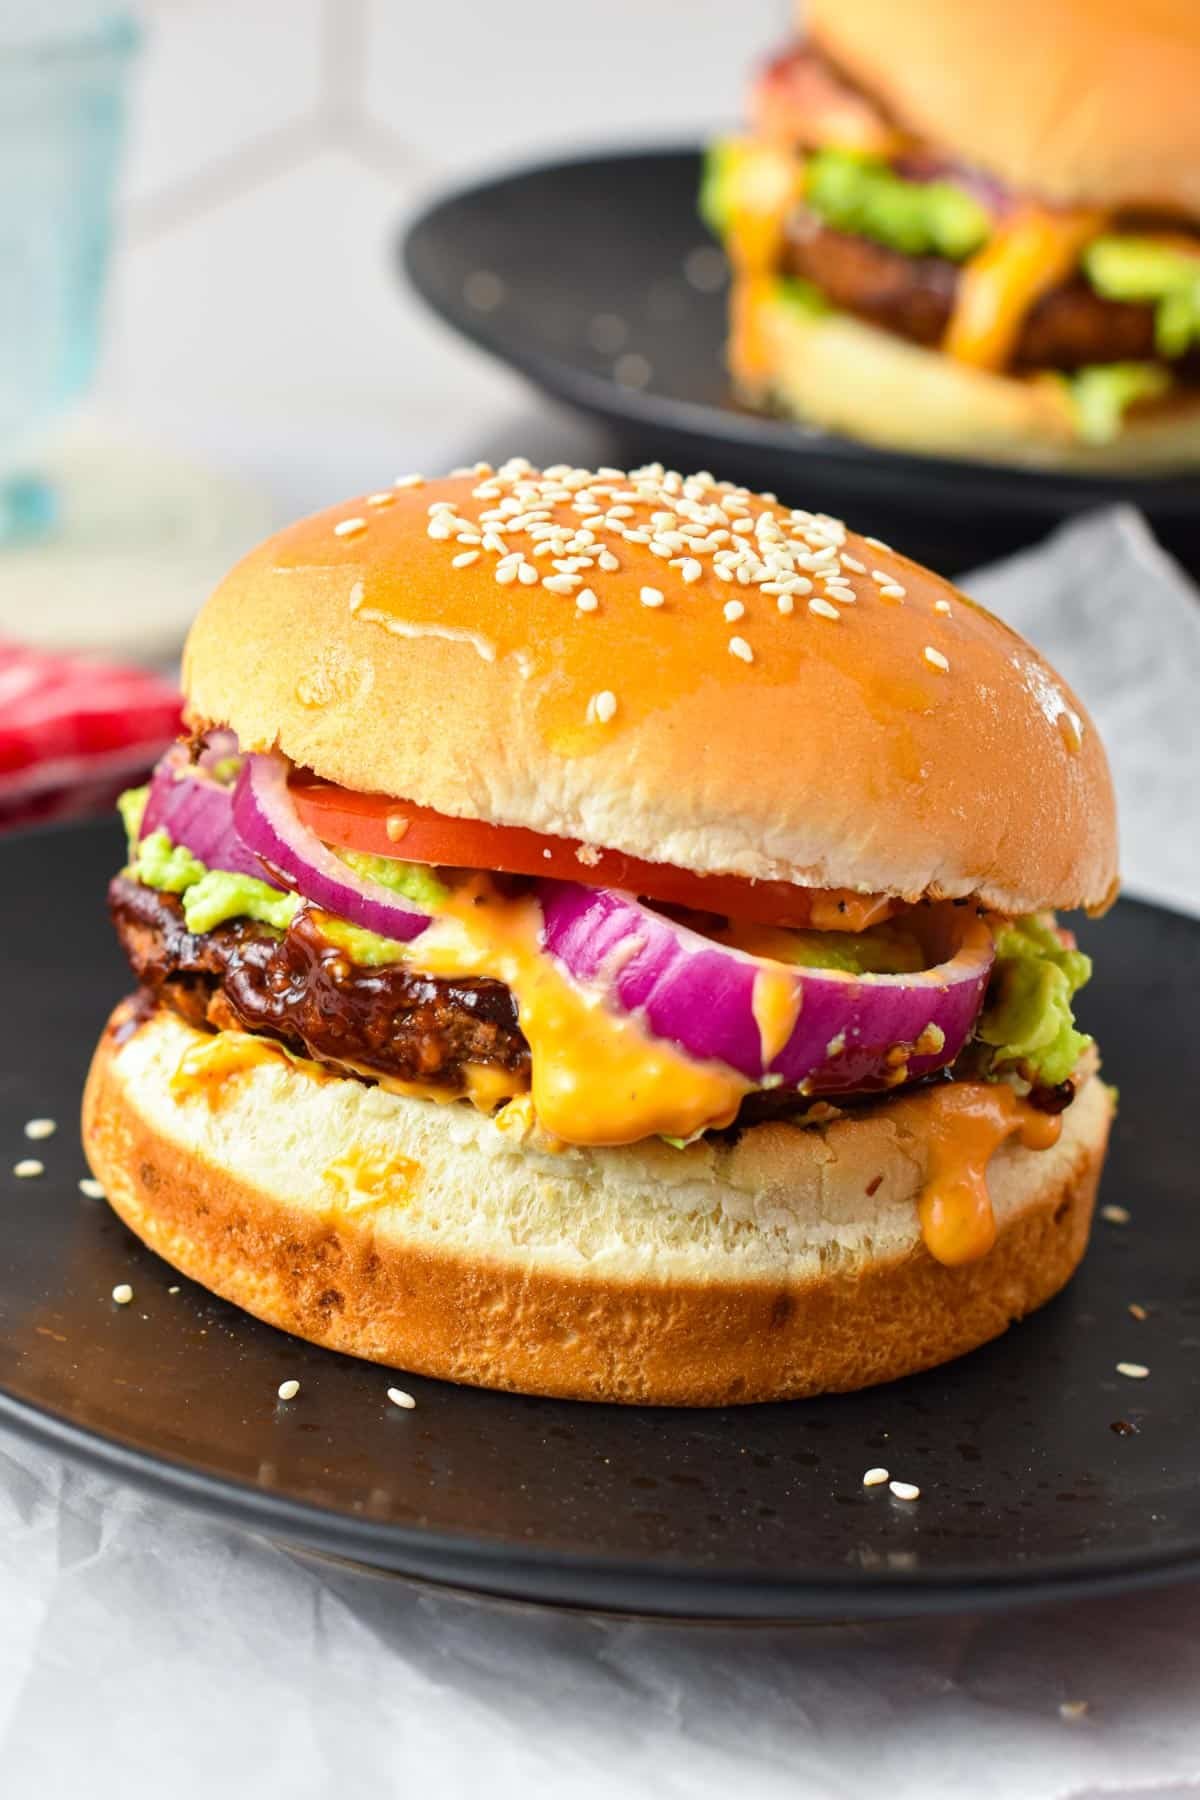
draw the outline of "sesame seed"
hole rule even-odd
[[[111,1298],[117,1304],[122,1306],[130,1304],[133,1299],[133,1288],[128,1282],[115,1285],[111,1292]]]
[[[890,1480],[888,1484],[890,1493],[897,1499],[907,1502],[916,1501],[920,1496],[921,1491],[918,1485],[898,1480]]]
[[[427,527],[427,534],[429,538],[436,540],[444,540],[450,538],[453,534],[452,526],[445,515],[438,515],[431,520]]]
[[[754,659],[752,648],[744,638],[739,636],[729,638],[728,649],[731,654],[748,664],[752,663]]]
[[[358,535],[367,529],[367,521],[359,516],[340,521],[334,528],[335,535],[342,537],[348,537]]]
[[[1119,1225],[1124,1225],[1130,1223],[1132,1215],[1129,1210],[1121,1205],[1110,1203],[1101,1207],[1101,1217],[1108,1223]]]
[[[1139,1321],[1145,1321],[1149,1315],[1147,1309],[1138,1303],[1130,1303],[1127,1309],[1130,1316]]]
[[[518,569],[518,579],[521,585],[531,586],[536,584],[539,579],[537,571],[533,564],[528,562],[522,562]]]
[[[469,549],[455,555],[452,559],[452,567],[462,569],[470,566],[479,559],[480,552],[476,549]]]
[[[934,602],[934,611],[947,616],[952,616],[952,609],[950,603],[944,599],[939,599]]]
[[[611,721],[617,711],[617,701],[615,695],[609,690],[604,690],[592,696],[588,703],[587,716],[589,720],[605,724]]]
[[[575,604],[579,611],[587,613],[596,611],[599,603],[594,592],[590,587],[585,587],[576,597]]]
[[[841,561],[844,567],[849,569],[858,574],[865,574],[867,571],[866,565],[857,559],[844,552],[842,552]]]
[[[835,606],[820,596],[816,596],[808,600],[808,610],[818,616],[830,620],[836,621],[840,619],[840,614]]]
[[[380,491],[367,496],[366,504],[376,508],[384,508],[394,504],[395,494],[391,491]]]
[[[1139,1363],[1122,1361],[1116,1364],[1116,1373],[1131,1379],[1140,1380],[1148,1377],[1150,1372],[1148,1366]]]
[[[898,583],[889,583],[880,586],[880,597],[889,600],[903,600],[906,596],[906,589]]]
[[[684,584],[691,584],[700,579],[703,572],[702,564],[694,558],[685,558],[680,565],[680,574]]]
[[[26,1122],[24,1129],[24,1135],[31,1140],[45,1140],[52,1136],[56,1130],[56,1121],[49,1118],[35,1118]]]
[[[890,554],[893,553],[890,545],[874,536],[867,536],[864,541]]]
[[[621,566],[618,558],[611,551],[602,550],[597,559],[599,568],[606,572],[617,572]]]
[[[105,1198],[105,1192],[101,1183],[93,1177],[86,1177],[79,1180],[78,1185],[79,1191],[87,1198],[100,1200]]]
[[[741,600],[733,599],[725,603],[723,610],[723,615],[726,621],[732,623],[741,619],[745,614],[745,605]]]
[[[404,1410],[414,1410],[417,1404],[415,1398],[404,1390],[390,1386],[387,1390],[387,1397],[390,1402],[397,1407]]]
[[[300,1382],[293,1378],[285,1380],[279,1384],[277,1391],[278,1398],[287,1402],[296,1397],[300,1390]]]
[[[782,614],[789,615],[793,613],[795,602],[791,593],[783,593],[778,596],[776,603],[778,611]]]
[[[181,1290],[178,1285],[173,1285],[168,1287],[167,1291],[168,1295],[175,1295],[179,1294]]]
[[[542,586],[547,590],[554,593],[569,596],[577,586],[582,585],[582,578],[573,574],[556,574],[542,578]]]
[[[1058,1709],[1060,1717],[1067,1722],[1074,1722],[1086,1717],[1090,1709],[1090,1703],[1085,1700],[1061,1702]]]
[[[397,477],[393,484],[396,489],[407,489],[419,487],[424,484],[425,477],[417,472]]]
[[[882,1467],[872,1467],[865,1472],[862,1478],[862,1486],[871,1487],[884,1484],[889,1480],[889,1471]]]
[[[643,606],[649,608],[658,608],[664,604],[664,595],[661,590],[651,586],[643,586],[640,590],[640,601]]]
[[[925,646],[923,650],[923,656],[927,663],[943,672],[948,672],[950,667],[949,661],[942,653],[932,646]]]
[[[17,1162],[13,1168],[13,1174],[18,1178],[27,1179],[40,1177],[44,1172],[44,1165],[40,1160],[33,1158],[25,1158]]]

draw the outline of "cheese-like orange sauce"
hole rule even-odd
[[[328,1165],[324,1172],[324,1179],[336,1192],[338,1209],[355,1212],[381,1205],[404,1205],[409,1201],[422,1172],[421,1163],[402,1155],[356,1147]]]
[[[582,989],[541,947],[541,911],[533,897],[506,898],[481,874],[457,890],[447,911],[413,946],[413,964],[436,976],[489,976],[503,982],[515,995],[521,1029],[530,1047],[532,1106],[538,1125],[551,1136],[578,1146],[631,1143],[656,1134],[684,1137],[731,1122],[750,1084],[723,1066],[692,1061],[665,1042],[651,1038],[635,1019],[610,1008],[599,991]]]
[[[920,1228],[927,1248],[940,1263],[953,1266],[977,1260],[989,1253],[996,1239],[996,1225],[987,1184],[987,1169],[992,1156],[1002,1143],[1015,1136],[1024,1148],[1044,1151],[1057,1142],[1062,1130],[1062,1117],[1038,1111],[1006,1084],[963,1081],[892,1102],[888,1116],[926,1142],[929,1168],[919,1205]]]
[[[270,1040],[239,1031],[221,1031],[194,1044],[183,1054],[170,1082],[170,1092],[177,1101],[202,1096],[210,1109],[215,1110],[223,1103],[228,1082],[236,1076],[262,1064],[280,1063],[320,1079],[323,1073],[313,1065],[306,1065],[288,1056],[283,1047]]]
[[[763,1065],[768,1068],[792,1036],[801,1009],[802,989],[795,975],[783,968],[764,967],[756,971],[752,992],[752,1011],[759,1034]]]
[[[1053,212],[1031,205],[1000,226],[980,251],[965,265],[959,280],[953,312],[943,342],[944,352],[956,360],[988,371],[1004,369],[1010,361],[1025,318],[1038,298],[1070,277],[1084,248],[1103,227],[1104,214],[1094,211]]]

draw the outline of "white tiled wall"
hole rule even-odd
[[[287,513],[377,481],[395,465],[457,461],[482,431],[529,407],[525,391],[504,372],[456,342],[405,293],[395,273],[396,230],[407,211],[440,185],[537,156],[601,142],[697,138],[738,113],[746,69],[786,28],[788,0],[146,0],[146,45],[135,85],[119,254],[110,299],[101,403],[139,432],[257,478]]]

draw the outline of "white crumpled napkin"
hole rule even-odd
[[[480,1604],[294,1556],[73,1468],[6,1433],[0,1437],[0,1793],[188,1800],[437,1795],[628,1797],[901,1800],[968,1794],[976,1800],[1088,1800],[1094,1796],[1200,1795],[1200,1585],[1011,1615],[867,1627],[747,1630],[663,1627]],[[1132,890],[1195,909],[1200,877],[1196,824],[1200,619],[1197,597],[1130,511],[1090,517],[965,585],[1039,644],[1081,694],[1109,745],[1124,813],[1125,871]]]

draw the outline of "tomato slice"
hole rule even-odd
[[[889,897],[799,887],[782,881],[755,881],[738,876],[703,875],[564,838],[542,835],[532,830],[452,817],[413,803],[347,790],[299,772],[292,777],[290,792],[301,821],[325,842],[347,849],[428,864],[561,879],[625,890],[665,904],[763,924],[860,931],[888,916],[893,908]]]

